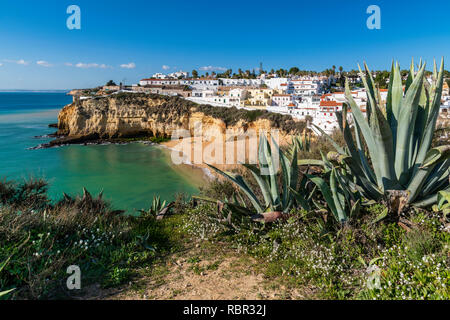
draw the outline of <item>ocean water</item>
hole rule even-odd
[[[63,192],[74,195],[81,193],[84,186],[95,195],[103,189],[105,198],[111,201],[114,208],[126,210],[133,213],[135,209],[149,208],[154,195],[160,195],[163,200],[173,200],[176,193],[194,194],[198,192],[198,186],[203,182],[199,170],[187,166],[177,167],[171,163],[169,151],[158,146],[152,146],[136,143],[124,145],[96,145],[84,146],[76,145],[46,149],[30,150],[30,148],[49,141],[48,138],[35,138],[52,133],[57,129],[48,127],[48,124],[57,122],[57,114],[64,105],[71,103],[72,98],[64,93],[10,93],[0,92],[0,178],[10,180],[25,179],[31,177],[43,177],[50,183],[49,193],[54,200],[60,198]]]

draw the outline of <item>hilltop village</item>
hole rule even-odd
[[[318,134],[317,126],[327,133],[331,133],[338,125],[336,118],[336,112],[341,111],[346,100],[343,86],[345,78],[349,79],[352,97],[365,115],[366,111],[367,96],[360,77],[356,71],[343,74],[342,69],[336,73],[334,68],[322,73],[314,73],[308,74],[294,70],[282,72],[261,73],[257,76],[248,72],[231,75],[231,69],[225,73],[199,76],[194,69],[191,76],[188,72],[181,71],[168,74],[157,73],[132,85],[117,85],[112,81],[95,91],[83,90],[77,90],[75,95],[80,99],[88,99],[94,95],[106,95],[127,92],[157,94],[180,97],[201,104],[207,104],[218,107],[229,107],[244,108],[248,110],[259,109],[281,114],[290,115],[295,119],[307,121],[312,131]],[[439,117],[446,121],[450,105],[449,81],[445,81]],[[386,88],[390,79],[383,78],[381,72],[374,72],[373,77],[381,80]],[[381,85],[380,94],[382,102],[386,100],[388,90]],[[428,75],[427,80],[431,83],[432,77]]]

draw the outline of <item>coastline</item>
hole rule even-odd
[[[195,168],[195,170],[201,170],[206,180],[210,181],[216,178],[217,178],[210,169],[205,163],[199,164],[193,163],[195,162],[191,159],[187,159],[187,157],[183,156],[184,159],[182,164],[179,165],[173,164],[173,167],[186,167]],[[174,140],[170,140],[157,145],[164,149],[168,151],[179,151],[176,147],[179,143],[180,142]],[[168,160],[172,162],[172,161],[173,160],[169,159]]]

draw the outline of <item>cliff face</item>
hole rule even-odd
[[[230,130],[236,134],[245,132],[250,129],[269,131],[275,127],[272,120],[260,117],[251,121],[244,119],[236,119],[230,124],[215,114],[221,113],[240,112],[233,109],[208,107],[208,109],[179,98],[170,98],[159,96],[130,96],[124,97],[112,95],[108,97],[77,101],[63,108],[58,117],[58,134],[73,137],[94,137],[102,139],[108,139],[144,135],[170,137],[173,131],[180,129],[188,130],[192,135],[197,125],[202,124],[202,135],[207,138],[223,135],[226,130]],[[284,140],[289,139],[292,132],[280,129],[280,138]]]

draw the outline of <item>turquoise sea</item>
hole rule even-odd
[[[114,207],[132,212],[136,209],[148,208],[154,195],[160,195],[162,199],[171,201],[176,193],[183,193],[190,195],[197,193],[202,180],[201,171],[187,166],[177,167],[171,163],[169,151],[159,146],[152,146],[136,143],[124,145],[98,145],[82,146],[76,145],[47,149],[30,150],[30,148],[50,140],[46,138],[35,138],[55,132],[56,128],[49,128],[48,124],[57,122],[57,114],[64,105],[71,103],[72,98],[64,93],[12,93],[0,92],[0,178],[10,180],[24,179],[30,177],[44,177],[50,184],[50,195],[55,199],[61,197],[63,191],[69,194],[80,194],[83,187],[95,194],[103,190],[106,198],[111,201]]]

